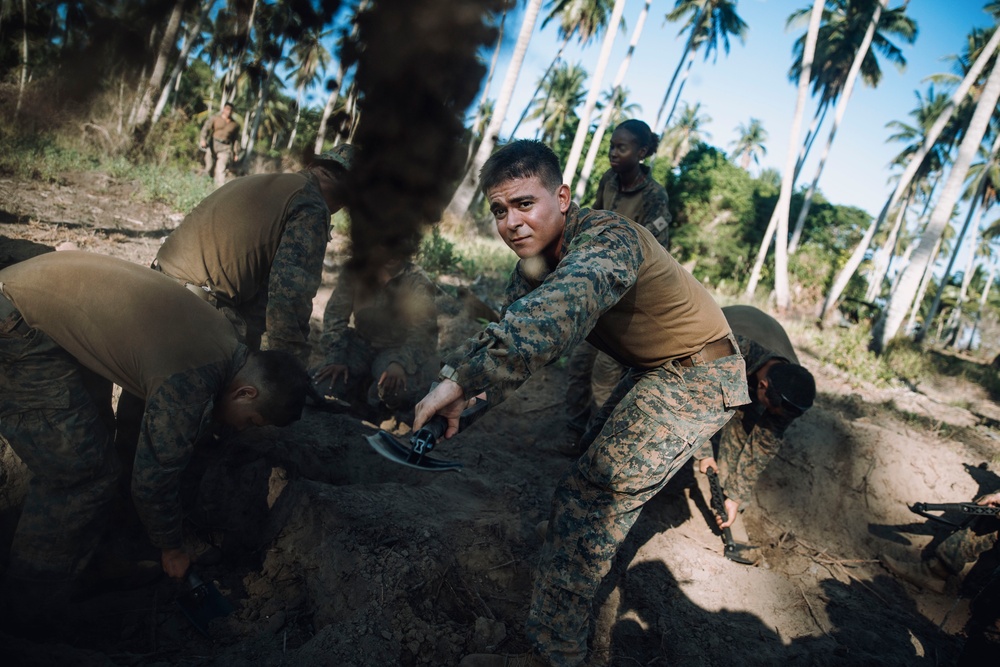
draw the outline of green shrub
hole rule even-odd
[[[438,228],[434,227],[431,234],[424,236],[418,254],[418,262],[425,271],[432,274],[451,272],[457,267],[458,259],[455,249],[455,244],[443,236]]]

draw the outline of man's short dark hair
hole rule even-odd
[[[223,106],[223,107],[227,107],[234,111],[235,109],[234,105],[230,102],[226,102]]]
[[[488,195],[490,190],[510,180],[537,177],[546,188],[553,192],[563,183],[561,170],[558,158],[551,148],[541,142],[533,140],[517,140],[504,145],[487,160],[480,172],[480,183],[483,193]]]
[[[810,372],[800,365],[791,363],[782,363],[772,366],[768,371],[767,377],[768,383],[768,400],[776,405],[780,405],[787,415],[795,417],[801,414],[810,408],[815,400],[816,390],[815,380]]]
[[[283,351],[270,350],[251,353],[242,372],[246,372],[250,380],[258,390],[257,411],[268,424],[279,426],[285,426],[300,419],[307,396],[312,396],[314,392],[309,374],[295,356]]]

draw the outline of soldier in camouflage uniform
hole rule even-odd
[[[295,355],[303,365],[308,365],[311,349],[308,341],[312,302],[320,284],[326,247],[330,237],[330,217],[342,208],[344,178],[351,165],[354,149],[349,145],[342,145],[317,157],[310,167],[297,173],[261,174],[239,178],[224,185],[200,203],[163,242],[153,267],[182,283],[220,309],[232,320],[250,349],[281,350]]]
[[[919,587],[942,594],[950,581],[956,581],[968,563],[976,562],[979,556],[992,548],[997,544],[1000,533],[1000,518],[983,516],[975,518],[972,525],[957,530],[937,545],[932,553],[919,561],[898,559],[884,554],[880,557],[884,565],[897,576]],[[1000,506],[1000,491],[982,497],[977,500],[978,505]]]
[[[595,592],[643,505],[660,490],[695,450],[730,418],[735,407],[748,401],[744,366],[726,320],[708,292],[668,254],[649,231],[615,213],[582,209],[572,203],[554,152],[537,141],[515,141],[495,152],[483,167],[481,181],[502,238],[520,259],[508,285],[501,321],[488,326],[442,369],[439,384],[416,407],[415,429],[436,413],[449,418],[448,437],[457,432],[459,415],[470,399],[485,391],[494,406],[529,377],[585,338],[632,370],[627,380],[629,387],[595,441],[557,484],[538,568],[526,628],[534,653],[515,657],[468,655],[462,665],[578,665],[586,658],[589,610]]]
[[[232,103],[226,103],[217,115],[213,115],[203,124],[200,134],[200,146],[205,152],[204,160],[206,171],[213,179],[216,187],[222,186],[225,182],[227,170],[231,162],[238,158],[234,147],[240,131],[240,126],[232,117],[233,107]]]
[[[696,456],[700,473],[705,474],[710,467],[719,474],[719,481],[726,495],[727,519],[718,519],[722,528],[732,526],[738,515],[738,509],[749,500],[758,478],[782,446],[784,433],[792,422],[812,406],[815,398],[815,380],[809,371],[801,366],[786,332],[775,319],[753,306],[733,305],[722,309],[733,331],[746,364],[750,404],[739,409],[733,419]]]
[[[649,229],[664,248],[669,249],[669,226],[671,215],[668,209],[668,196],[664,188],[652,178],[649,167],[641,163],[645,158],[655,153],[659,139],[644,122],[633,119],[621,123],[611,135],[609,157],[611,168],[605,172],[600,181],[593,209],[613,211]],[[625,371],[621,365],[589,343],[585,341],[574,348],[568,361],[566,402],[569,419],[567,424],[570,442],[563,452],[575,456],[581,454],[584,449],[581,436],[597,409],[605,402]]]
[[[133,501],[153,545],[162,550],[162,570],[174,578],[183,577],[191,561],[183,546],[179,478],[192,455],[194,444],[214,419],[234,429],[266,424],[284,425],[298,418],[310,387],[308,375],[288,353],[249,353],[221,314],[170,279],[144,267],[119,259],[82,252],[57,252],[30,259],[0,270],[0,411],[0,432],[33,474],[0,592],[8,613],[27,618],[33,612],[57,612],[67,604],[75,580],[96,551],[111,513],[120,466],[111,443],[115,427],[111,406],[111,382],[146,400],[131,482]]]
[[[326,306],[320,346],[325,355],[325,364],[313,377],[338,398],[354,403],[361,401],[374,411],[383,405],[387,410],[403,412],[411,410],[418,399],[427,392],[439,369],[437,310],[434,301],[435,286],[418,266],[403,257],[386,256],[386,248],[375,248],[372,259],[378,268],[375,284],[368,284],[350,264],[342,268],[334,290]],[[353,315],[354,326],[349,326]]]

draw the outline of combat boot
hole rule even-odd
[[[480,654],[472,654],[467,656],[461,660],[458,667],[549,667],[549,663],[533,652],[514,655]]]
[[[935,557],[917,562],[913,562],[898,560],[883,554],[880,559],[886,568],[896,576],[920,588],[938,593],[944,593],[950,573],[941,561]]]

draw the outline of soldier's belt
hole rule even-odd
[[[729,336],[707,344],[699,351],[688,356],[675,360],[679,365],[685,367],[691,367],[701,365],[729,356],[734,355],[738,353]]]

